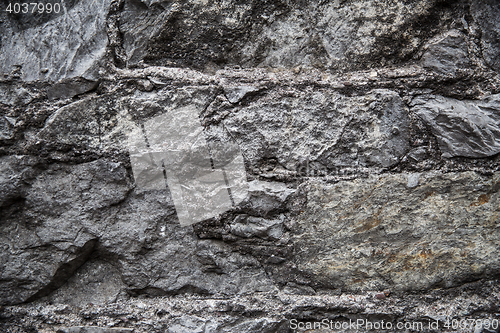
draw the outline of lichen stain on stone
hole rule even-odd
[[[382,207],[380,207],[377,212],[370,217],[360,222],[358,227],[354,229],[355,234],[356,233],[365,232],[372,229],[376,227],[381,223],[381,219],[379,217],[382,210]]]
[[[433,254],[431,249],[424,249],[417,255],[422,259],[426,259],[432,256]]]
[[[356,233],[368,231],[368,230],[372,229],[377,226],[381,223],[381,221],[378,217],[378,214],[374,215],[375,216],[370,217],[362,222],[361,221],[361,226],[360,226],[353,231],[356,232]]]
[[[435,191],[429,191],[425,193],[424,194],[424,195],[422,199],[423,201],[430,197],[431,195],[432,197],[435,193]]]
[[[435,256],[431,249],[422,249],[419,253],[412,255],[408,255],[403,257],[403,270],[427,269],[434,261],[433,259]]]
[[[480,206],[482,205],[488,203],[491,197],[491,195],[489,194],[483,194],[478,197],[477,201],[474,202],[469,205],[472,207]]]

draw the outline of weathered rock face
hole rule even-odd
[[[23,81],[57,81],[68,78],[81,77],[94,81],[98,79],[99,60],[103,59],[108,44],[106,28],[106,16],[109,10],[110,0],[102,1],[81,1],[72,0],[57,3],[61,5],[60,11],[56,14],[57,6],[51,14],[46,11],[41,15],[29,15],[29,13],[14,13],[8,14],[2,7],[2,41],[0,51],[0,74],[6,76],[15,71]]]
[[[438,141],[440,149],[444,157],[455,157],[459,156],[468,157],[483,157],[495,155],[500,152],[500,95],[491,95],[480,101],[460,101],[440,96],[431,96],[420,96],[412,100],[413,110],[431,129]]]
[[[295,89],[268,91],[263,97],[232,109],[221,124],[238,143],[251,166],[258,166],[264,160],[275,160],[277,164],[289,170],[294,170],[306,161],[319,170],[326,172],[330,169],[356,165],[385,167],[393,165],[405,154],[409,146],[408,130],[409,126],[408,111],[401,99],[395,92],[386,90],[375,90],[362,97],[349,98],[327,90],[311,90],[303,92]]]
[[[298,270],[309,273],[318,284],[329,288],[378,290],[417,290],[435,287],[452,287],[473,279],[497,276],[500,267],[497,254],[500,246],[498,231],[500,176],[497,172],[493,177],[483,177],[471,172],[441,175],[425,174],[384,176],[332,184],[316,182],[309,185],[307,209],[298,217],[295,228],[299,230],[293,241],[297,249],[294,258]]]
[[[128,63],[133,66],[142,60],[154,64],[187,66],[197,68],[225,65],[280,67],[288,68],[298,66],[313,67],[325,69],[334,68],[351,69],[368,67],[372,64],[384,65],[410,59],[424,42],[441,28],[452,23],[451,17],[466,6],[465,2],[420,1],[416,2],[380,1],[337,1],[321,2],[285,1],[215,2],[198,0],[183,2],[137,1],[127,0],[120,18],[120,31],[124,31],[124,45]]]
[[[0,331],[89,332],[291,332],[291,321],[372,319],[397,321],[438,320],[459,314],[465,318],[497,318],[499,300],[500,248],[500,98],[498,5],[493,1],[248,1],[71,0],[61,3],[61,13],[0,13]],[[188,226],[177,203],[188,192],[190,206],[211,210],[206,197],[216,196],[223,189],[227,205],[197,223]],[[187,180],[195,179],[204,193],[168,172],[173,164]],[[153,186],[143,186],[142,171],[154,168]],[[168,138],[177,133],[175,149]],[[489,332],[481,326],[470,331]]]
[[[473,64],[470,58],[468,41],[466,36],[462,33],[456,30],[451,30],[443,35],[439,35],[431,39],[425,49],[425,51],[422,57],[422,65],[439,73],[445,75],[455,75],[458,70],[470,69]]]
[[[499,42],[500,30],[500,24],[497,18],[500,11],[497,2],[491,0],[487,1],[471,2],[471,14],[473,15],[474,19],[479,26],[482,33],[481,39],[482,53],[484,58],[488,65],[492,67],[498,71],[500,68],[500,59],[499,52],[500,46]]]
[[[69,277],[91,254],[98,238],[100,251],[118,260],[120,277],[132,293],[150,293],[159,295],[190,290],[194,292],[232,294],[271,290],[273,286],[258,261],[254,258],[233,253],[227,245],[206,241],[198,241],[190,228],[184,228],[178,225],[171,199],[167,191],[136,191],[129,195],[131,188],[122,165],[103,160],[99,160],[74,167],[55,166],[38,176],[27,194],[25,207],[29,212],[22,221],[12,221],[2,224],[2,243],[6,245],[3,262],[2,280],[9,282],[2,285],[2,303],[17,303],[46,294],[59,286],[59,282]],[[24,238],[14,243],[9,241],[20,237]],[[275,231],[273,236],[278,239],[280,234]],[[46,181],[50,186],[42,187]],[[19,270],[24,272],[18,276]]]
[[[63,281],[71,276],[75,269],[82,265],[92,252],[97,239],[85,226],[101,224],[94,214],[105,207],[116,204],[125,198],[128,190],[124,167],[117,163],[109,163],[101,160],[71,168],[58,165],[54,165],[35,179],[27,193],[12,193],[13,199],[23,200],[28,212],[22,219],[9,219],[8,214],[1,226],[2,243],[4,247],[2,265],[2,281],[6,281],[1,288],[3,303],[22,302],[36,295],[47,294],[64,283]],[[11,178],[21,178],[23,175],[12,175]],[[11,167],[16,165],[14,160]],[[81,203],[73,206],[77,202]]]

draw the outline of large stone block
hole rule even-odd
[[[443,157],[486,157],[500,153],[500,95],[492,95],[478,101],[462,101],[441,96],[429,95],[416,97],[412,102],[412,110],[429,126],[436,137]]]
[[[329,169],[346,167],[365,166],[387,167],[396,164],[409,148],[409,123],[408,110],[397,93],[386,89],[374,90],[364,96],[350,97],[326,90],[309,90],[301,91],[294,89],[283,91],[276,89],[244,106],[238,107],[224,119],[223,124],[239,144],[244,155],[250,164],[256,166],[264,160],[275,159],[278,164],[289,170],[295,171],[305,163],[312,169],[326,173]]]
[[[460,4],[444,4],[439,1],[425,0],[402,3],[398,1],[345,1],[311,2],[274,0],[268,1],[248,1],[244,3],[236,1],[217,2],[194,0],[182,2],[148,1],[127,0],[120,19],[120,30],[124,35],[124,46],[129,65],[136,65],[142,61],[146,63],[197,68],[210,68],[227,65],[238,65],[244,67],[282,67],[289,68],[298,66],[328,69],[344,69],[363,68],[401,62],[417,52],[422,43],[438,31],[451,13],[460,12]],[[419,28],[422,23],[427,24],[426,29]]]
[[[415,175],[395,175],[377,176],[332,184],[314,181],[309,184],[307,208],[298,218],[296,229],[297,234],[292,240],[296,249],[293,260],[299,271],[308,276],[311,284],[321,288],[340,288],[344,291],[381,290],[415,291],[438,287],[451,287],[470,281],[497,276],[500,271],[498,253],[500,249],[500,235],[498,227],[500,220],[500,173],[495,173],[493,177],[484,177],[472,172],[442,174],[421,174],[415,187]]]
[[[3,249],[0,256],[0,302],[4,304],[19,303],[46,295],[59,287],[87,260],[94,249],[98,236],[106,229],[106,224],[101,220],[106,214],[101,215],[101,211],[122,201],[129,191],[123,165],[102,160],[71,167],[55,165],[45,172],[38,175],[31,186],[18,193],[23,199],[27,213],[20,218],[15,213],[2,219],[0,236]]]
[[[98,78],[98,71],[105,54],[108,43],[106,23],[106,18],[111,0],[98,1],[88,0],[74,1],[57,1],[60,6],[60,11],[40,14],[36,13],[26,13],[10,14],[2,10],[2,39],[0,49],[0,74],[7,75],[17,70],[23,81],[58,81],[64,79],[79,77],[94,81]]]

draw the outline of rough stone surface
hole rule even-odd
[[[467,37],[463,34],[456,30],[452,30],[441,36],[437,36],[430,40],[422,57],[422,66],[431,69],[441,74],[450,75],[455,74],[458,69],[470,69],[472,64],[468,52]]]
[[[10,13],[0,4],[0,331],[9,333],[100,332],[271,333],[325,331],[306,328],[305,324],[326,319],[342,324],[359,320],[424,323],[424,327],[408,331],[443,332],[448,319],[499,319],[500,126],[499,21],[496,0],[340,1],[262,1],[64,0],[61,13]],[[170,119],[184,108],[191,111],[198,130],[180,145],[191,145],[194,155],[206,146],[206,168],[223,172],[231,204],[197,223],[182,227],[175,200],[177,194],[165,165],[155,165],[160,186],[143,188],[137,178],[135,152],[130,149],[129,134],[163,126],[156,119]],[[220,166],[233,151],[241,155],[239,165],[245,190],[233,190],[231,174]],[[164,154],[168,143],[146,138],[141,147],[147,152]],[[449,332],[487,332],[492,330],[483,324]],[[188,176],[197,178],[196,170],[172,158]],[[293,330],[294,320],[303,323],[305,328]],[[345,332],[368,332],[369,328],[359,327]],[[178,126],[172,121],[164,129]],[[386,332],[402,332],[394,327]]]
[[[133,329],[121,328],[104,328],[88,326],[89,327],[81,326],[74,326],[76,327],[64,328],[60,329],[59,332],[62,333],[129,333],[133,332]]]
[[[443,157],[454,157],[458,156],[469,157],[482,157],[494,155],[500,153],[500,95],[492,95],[478,101],[460,101],[440,96],[434,96],[419,96],[412,101],[413,111],[418,115],[430,126],[433,133],[437,138]]]
[[[117,204],[124,199],[128,191],[124,168],[118,163],[111,163],[101,160],[72,167],[55,165],[35,178],[31,186],[24,194],[13,192],[10,196],[22,201],[29,212],[21,219],[15,218],[15,212],[7,211],[0,226],[3,248],[1,295],[2,303],[22,302],[36,295],[46,294],[60,286],[81,265],[86,261],[92,252],[96,242],[93,225],[102,225],[96,213],[104,208]],[[7,188],[17,185],[6,183]]]
[[[481,29],[481,41],[482,53],[485,60],[489,65],[497,70],[500,70],[500,23],[497,16],[500,14],[500,8],[498,2],[491,0],[482,0],[484,1],[471,2],[471,14],[473,15],[474,19]]]
[[[0,207],[8,206],[11,201],[24,198],[26,194],[27,187],[25,185],[27,180],[34,177],[36,172],[33,168],[36,163],[36,158],[28,156],[10,155],[12,156],[3,156],[0,160],[1,161],[0,168]]]
[[[21,13],[14,15],[6,13],[2,4],[2,39],[0,51],[0,74],[6,76],[16,71],[22,80],[27,81],[45,80],[50,81],[57,81],[64,78],[83,77],[90,80],[97,80],[99,61],[104,57],[108,42],[106,28],[106,16],[111,0],[99,1],[86,0],[82,1],[74,1],[60,2],[61,8],[60,12],[45,13],[41,15],[28,15]]]
[[[68,328],[93,327],[104,329],[125,330],[132,327],[135,332],[238,332],[243,333],[266,332],[293,332],[290,324],[294,318],[305,324],[328,319],[340,325],[361,319],[377,322],[391,322],[395,328],[398,322],[407,323],[420,322],[423,326],[420,330],[415,325],[415,331],[430,333],[437,331],[428,329],[430,323],[438,322],[439,331],[446,331],[446,320],[475,319],[495,321],[500,296],[498,286],[491,282],[481,284],[471,282],[459,288],[439,289],[417,295],[407,294],[403,296],[392,293],[383,299],[378,299],[375,292],[356,294],[343,294],[299,295],[282,292],[276,293],[256,293],[252,295],[226,299],[198,296],[161,297],[146,299],[133,299],[105,305],[82,304],[78,307],[61,304],[38,303],[5,308],[0,314],[0,328],[10,331],[22,331],[28,328],[35,328],[40,331],[55,332],[60,331],[67,332]],[[356,333],[374,332],[361,326],[342,331]],[[312,330],[297,329],[296,332],[304,333]],[[467,331],[473,331],[475,325],[469,325]],[[464,332],[464,330],[449,329],[453,332]]]
[[[401,175],[383,176],[328,185],[320,182],[308,185],[307,209],[296,219],[297,234],[292,240],[296,249],[293,258],[298,270],[311,276],[318,287],[347,290],[417,290],[438,287],[450,288],[472,279],[498,276],[500,265],[497,254],[500,246],[497,224],[499,215],[500,174],[496,173],[492,178],[481,177],[473,172],[440,175],[422,174],[418,185],[408,184],[407,177]]]
[[[308,2],[294,1],[253,1],[242,3],[230,1],[223,3],[193,0],[184,2],[138,1],[127,0],[121,16],[120,29],[124,34],[124,46],[129,64],[135,65],[141,61],[154,64],[175,65],[203,68],[225,65],[280,67],[288,68],[298,66],[312,67],[326,69],[340,69],[366,68],[369,63],[381,64],[396,63],[412,57],[422,43],[444,25],[450,24],[450,17],[462,8],[463,3],[450,3],[430,0],[404,3],[396,1],[349,1]],[[424,23],[427,29],[420,29]]]
[[[303,165],[313,167],[319,171],[331,168],[357,165],[387,167],[395,164],[406,153],[409,146],[408,128],[409,124],[408,111],[401,99],[395,92],[386,90],[375,90],[362,97],[347,98],[341,95],[315,89],[300,91],[290,89],[286,91],[271,91],[261,98],[242,107],[238,107],[226,117],[222,123],[242,148],[245,157],[254,165],[261,163],[261,159],[275,159],[277,164],[289,170],[293,170]]]

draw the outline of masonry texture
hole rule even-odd
[[[290,326],[292,318],[302,323],[325,320],[340,321],[424,322],[424,332],[442,332],[447,320],[476,319],[500,321],[500,3],[495,0],[420,0],[416,1],[300,0],[71,0],[62,2],[60,13],[9,13],[1,3],[0,28],[0,332],[17,332],[264,333],[307,332]],[[217,217],[181,227],[170,189],[144,189],[136,184],[126,137],[133,127],[184,108],[196,111],[208,146],[222,143],[238,148],[244,161],[248,191],[245,198]],[[482,325],[449,328],[450,332],[500,332],[500,328]],[[440,329],[430,328],[428,322],[437,322]],[[332,332],[322,327],[308,332]],[[346,332],[368,331],[361,327]]]

